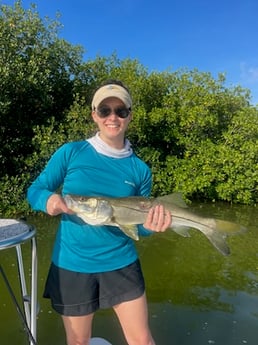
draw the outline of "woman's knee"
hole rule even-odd
[[[64,316],[62,317],[65,329],[67,342],[67,345],[89,345],[90,340],[91,336],[91,331],[93,315],[92,313],[91,315],[75,317],[70,317]]]

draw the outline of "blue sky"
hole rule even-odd
[[[115,52],[120,59],[129,58],[136,59],[147,68],[149,72],[169,70],[174,71],[185,67],[189,69],[196,68],[200,71],[210,72],[216,78],[219,72],[226,74],[227,86],[234,86],[238,85],[251,90],[254,105],[258,103],[258,0],[252,0],[145,0],[36,0],[32,1],[22,0],[23,8],[28,8],[31,2],[35,3],[41,17],[48,16],[55,20],[56,13],[60,11],[61,17],[59,21],[65,26],[60,32],[60,36],[72,44],[78,44],[83,46],[85,50],[85,60],[94,59],[97,55],[108,56]],[[0,4],[13,4],[15,0],[0,0]]]

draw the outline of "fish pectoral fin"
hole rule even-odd
[[[125,225],[117,224],[118,227],[129,237],[135,240],[139,240],[138,229],[137,225],[133,225],[129,224],[130,225]]]
[[[183,226],[179,226],[175,227],[171,227],[170,229],[177,233],[178,234],[184,237],[191,237],[190,233],[189,232],[189,231],[191,228]]]

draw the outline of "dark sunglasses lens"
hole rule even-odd
[[[113,112],[119,117],[122,118],[126,118],[130,114],[130,110],[124,107],[120,108],[117,108],[113,110],[111,108],[107,107],[102,107],[97,109],[97,113],[99,117],[104,118],[108,116]]]
[[[104,118],[110,115],[112,110],[110,108],[106,107],[101,107],[103,108],[99,108],[97,111],[98,116],[102,118]]]
[[[115,110],[115,114],[121,118],[124,118],[128,117],[128,116],[130,112],[127,108],[118,108],[116,109]]]

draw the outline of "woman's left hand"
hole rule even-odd
[[[163,232],[168,228],[171,226],[172,221],[172,217],[170,211],[164,208],[165,207],[161,205],[157,205],[153,207],[152,207],[149,212],[147,216],[146,220],[143,226],[148,229],[157,232]]]

